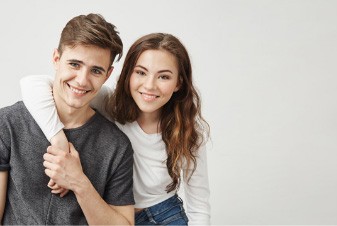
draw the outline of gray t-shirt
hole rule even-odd
[[[0,109],[0,171],[9,170],[6,205],[2,224],[48,224],[68,225],[75,224],[88,224],[73,192],[69,192],[65,197],[61,198],[57,195],[53,195],[47,185],[49,178],[44,172],[43,155],[50,144],[22,102],[21,101],[11,106]],[[106,119],[97,112],[85,125],[77,128],[64,130],[69,141],[72,142],[79,154],[84,172],[100,195],[108,204],[117,205],[134,205],[132,188],[133,166],[133,152],[130,141],[124,133],[120,131],[116,125]]]

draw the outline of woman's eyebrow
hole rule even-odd
[[[141,65],[137,65],[134,67],[139,67],[145,70],[146,71],[147,71],[149,70],[145,67]]]
[[[165,70],[161,70],[156,73],[159,73],[168,72],[172,74],[174,73],[172,71],[168,69],[163,69]],[[145,67],[141,65],[137,65],[134,67],[139,67],[146,71],[147,71],[149,70]]]

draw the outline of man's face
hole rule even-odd
[[[113,69],[114,68],[109,68],[110,60],[110,50],[92,46],[87,46],[79,45],[73,48],[65,47],[61,56],[58,50],[54,50],[53,59],[54,65],[56,72],[53,88],[53,95],[58,108],[67,109],[67,107],[78,109],[85,107],[89,107],[89,103],[94,97],[104,83],[109,77]]]

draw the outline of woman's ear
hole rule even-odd
[[[182,80],[181,76],[179,76],[179,82],[178,80],[177,85],[175,89],[174,88],[174,92],[177,92],[181,87],[183,83],[183,78]]]

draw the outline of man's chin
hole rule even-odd
[[[68,102],[65,107],[73,108],[74,109],[79,110],[89,108],[89,103],[87,102],[83,103],[85,102],[72,101],[70,102]]]

